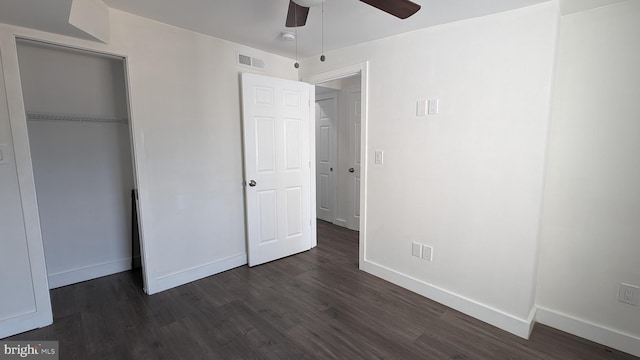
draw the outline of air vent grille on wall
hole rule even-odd
[[[128,119],[124,118],[107,117],[103,116],[87,115],[76,115],[60,114],[42,113],[30,112],[26,114],[29,121],[61,121],[82,122],[105,123],[128,124]]]
[[[238,54],[237,59],[239,64],[259,69],[264,69],[265,65],[264,61],[262,59],[254,58],[250,56],[242,54]]]

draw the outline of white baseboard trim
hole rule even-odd
[[[97,264],[60,272],[48,275],[49,288],[52,289],[72,284],[97,278],[129,270],[131,269],[131,258],[125,258],[119,260]]]
[[[629,334],[581,319],[559,312],[542,307],[538,307],[536,314],[536,322],[546,325],[577,336],[621,351],[640,357],[640,337]]]
[[[245,253],[239,255],[233,256],[191,268],[155,278],[156,279],[150,279],[146,290],[149,295],[157,293],[194,281],[247,264],[247,254]]]
[[[433,300],[468,315],[492,325],[523,338],[528,339],[533,326],[533,322],[535,311],[535,307],[531,312],[528,319],[521,319],[476,301],[454,293],[414,278],[370,261],[365,260],[360,269],[400,286]]]
[[[39,328],[53,324],[53,319],[52,314],[44,311],[38,311],[34,310],[23,314],[17,314],[5,319],[0,320],[0,339],[1,339],[38,328]]]

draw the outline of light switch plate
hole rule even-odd
[[[413,242],[412,245],[412,256],[419,257],[421,257],[422,253],[422,244]]]
[[[0,144],[0,165],[7,165],[9,164],[8,157],[8,146],[5,144]]]
[[[422,259],[426,260],[427,261],[432,261],[433,255],[433,249],[431,246],[423,245],[422,248]]]
[[[417,100],[416,115],[417,116],[426,116],[427,112],[427,100],[419,100],[418,102]]]
[[[383,151],[381,150],[376,150],[374,153],[374,163],[378,165],[382,165],[383,163]]]
[[[429,99],[428,102],[428,114],[431,115],[438,114],[439,110],[439,100],[437,99]]]

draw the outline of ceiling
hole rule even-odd
[[[0,23],[16,25],[45,31],[85,39],[94,40],[96,39],[68,23],[72,0],[51,0],[47,1],[37,0],[0,0]]]
[[[110,7],[169,24],[292,58],[296,56],[296,43],[280,39],[280,33],[288,29],[284,26],[289,0],[102,0]],[[357,0],[324,0],[324,50],[328,51],[439,24],[496,13],[545,2],[551,0],[412,0],[423,6],[419,12],[406,20],[401,20]],[[71,0],[1,0],[0,5],[0,22],[29,27],[76,37],[90,38],[67,23]],[[298,28],[298,57],[315,56],[321,54],[321,7],[313,7],[310,12],[306,27]]]
[[[280,39],[280,33],[288,29],[284,26],[289,0],[103,0],[108,6],[166,23],[289,57],[295,57],[295,42],[287,42]],[[324,39],[325,51],[344,47],[438,24],[495,13],[548,1],[549,0],[412,0],[422,5],[422,9],[413,16],[405,20],[401,20],[357,0],[324,0]],[[310,11],[306,26],[298,29],[298,49],[299,57],[306,57],[321,54],[321,23],[322,11],[321,7],[313,7]]]

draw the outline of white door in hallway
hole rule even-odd
[[[354,91],[347,93],[347,122],[348,128],[347,132],[349,149],[348,150],[349,163],[348,174],[348,193],[349,199],[348,203],[347,226],[349,229],[358,231],[360,223],[360,195],[361,173],[361,90]]]
[[[311,140],[312,128],[310,99],[315,87],[305,83],[252,74],[242,73],[242,91],[246,207],[248,246],[248,266],[254,266],[310,249],[312,242],[312,231],[311,206],[316,204],[311,198]]]
[[[336,171],[337,161],[336,157],[337,123],[337,91],[317,95],[315,108],[316,130],[316,181],[317,195],[316,200],[317,218],[329,222],[334,222],[335,218],[335,209]]]

